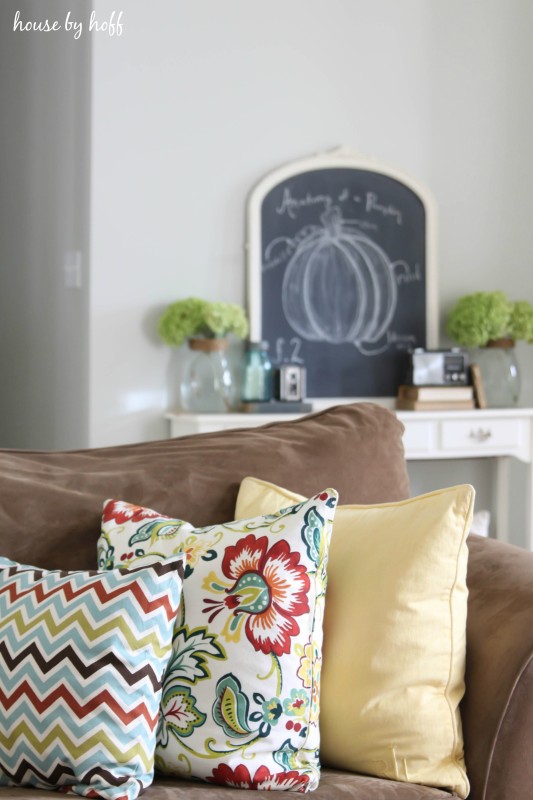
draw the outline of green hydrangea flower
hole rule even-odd
[[[533,305],[526,301],[511,302],[501,290],[492,292],[479,292],[467,295],[459,299],[448,317],[447,328],[450,337],[461,346],[472,347],[483,347],[491,340],[506,338],[533,342]]]
[[[234,334],[240,338],[244,338],[248,332],[248,323],[244,312],[242,308],[235,304],[228,304],[220,302],[214,302],[209,304],[205,314],[205,321],[208,328],[216,335],[222,336],[230,332]]]
[[[509,335],[509,324],[513,305],[502,291],[494,292],[479,292],[467,295],[461,298],[452,310],[448,318],[448,332],[451,338],[461,346],[472,347],[478,347],[486,345],[489,340],[502,338]]]
[[[158,324],[158,333],[162,340],[168,345],[176,347],[181,346],[187,338],[195,336],[210,338],[225,336],[231,333],[241,338],[247,337],[248,331],[248,322],[244,311],[239,305],[220,302],[209,302],[193,297],[170,304],[161,317]]]
[[[510,323],[510,335],[516,340],[523,340],[529,343],[533,343],[533,305],[526,301],[518,301],[514,303]]]

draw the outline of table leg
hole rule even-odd
[[[510,534],[509,528],[510,524],[510,457],[496,457],[493,473],[493,496],[495,504],[495,532],[496,538],[500,541],[508,542]]]
[[[525,547],[531,551],[533,551],[533,489],[533,462],[526,463],[527,475],[526,504],[526,516]]]

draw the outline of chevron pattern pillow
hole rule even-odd
[[[106,573],[43,571],[0,558],[0,785],[18,786],[24,785],[45,789],[62,789],[76,794],[108,800],[133,800],[153,779],[155,740],[163,674],[171,651],[173,627],[180,603],[184,557],[180,557],[151,566],[129,571],[117,569]]]

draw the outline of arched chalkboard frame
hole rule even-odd
[[[252,339],[268,340],[274,364],[289,361],[306,364],[309,398],[336,400],[394,396],[398,385],[403,382],[407,351],[415,347],[437,347],[438,327],[436,284],[436,206],[429,191],[408,175],[341,147],[333,151],[294,161],[270,172],[253,188],[247,203],[247,299]]]

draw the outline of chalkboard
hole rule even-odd
[[[252,191],[248,205],[248,303],[252,338],[268,341],[273,364],[289,361],[306,365],[309,398],[356,398],[393,396],[403,381],[407,351],[415,347],[435,347],[437,324],[434,271],[434,205],[428,192],[410,178],[391,169],[364,160],[343,149],[291,163],[267,175]]]

